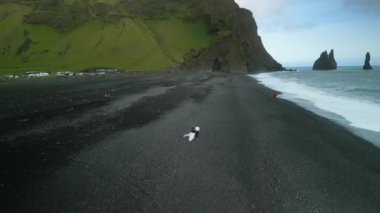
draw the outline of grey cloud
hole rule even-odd
[[[262,26],[260,29],[264,32],[268,33],[283,32],[298,32],[296,31],[311,29],[317,26],[315,23],[308,22],[300,23],[292,23],[286,22],[288,23],[283,23],[280,25],[276,24],[278,25],[272,24],[274,25]]]
[[[365,12],[380,12],[380,0],[344,0],[344,3],[343,3],[345,7],[358,10]]]
[[[262,20],[263,25],[260,25],[259,26],[263,32],[279,32],[283,31],[288,32],[295,32],[300,30],[304,30],[313,28],[317,26],[317,23],[297,17],[290,16],[283,14],[277,14],[269,18],[266,18]]]

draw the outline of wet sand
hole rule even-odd
[[[180,72],[143,75],[115,75],[88,78],[19,80],[0,83],[0,176],[0,212],[380,212],[380,150],[352,133],[287,101],[273,98],[270,90],[258,84],[249,76],[215,73],[191,73]],[[197,124],[201,127],[200,140],[188,143],[182,136]],[[110,100],[105,100],[103,95],[108,92],[112,95]]]

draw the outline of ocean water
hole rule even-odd
[[[357,135],[380,147],[380,67],[376,67],[370,71],[364,71],[359,67],[340,67],[336,70],[332,71],[312,71],[311,68],[297,68],[298,71],[288,72],[263,73],[252,76],[265,86],[273,89],[282,93],[279,97],[293,102],[319,115],[327,118],[345,127]]]

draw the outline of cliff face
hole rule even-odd
[[[193,70],[210,70],[230,72],[252,72],[278,70],[284,69],[266,51],[257,32],[257,26],[249,10],[242,9],[232,0],[45,0],[41,1],[21,0],[0,0],[0,72],[7,70],[24,72],[30,70],[52,71],[71,70],[79,70],[91,67],[112,67],[128,71],[148,71],[172,69],[176,67]]]
[[[319,59],[316,60],[313,66],[313,70],[333,70],[337,68],[337,64],[335,60],[334,54],[334,50],[331,50],[329,54],[328,55],[327,51],[322,52],[319,58]]]
[[[250,11],[239,8],[237,4],[232,0],[208,0],[206,1],[197,1],[197,3],[202,9],[207,18],[213,33],[224,33],[226,36],[218,40],[205,50],[199,54],[186,61],[183,67],[190,68],[211,69],[216,71],[235,72],[255,72],[279,70],[283,69],[282,65],[272,58],[270,54],[265,50],[260,37],[257,32],[257,25]]]

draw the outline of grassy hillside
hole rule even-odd
[[[169,4],[161,5],[158,9],[153,7],[148,15],[132,14],[128,4],[115,0],[97,0],[81,1],[73,0],[39,1],[41,4],[36,4],[31,1],[9,1],[0,5],[0,74],[19,73],[32,70],[45,71],[60,71],[69,70],[76,71],[92,67],[113,67],[128,71],[149,71],[167,69],[182,63],[184,54],[192,50],[199,50],[209,47],[218,37],[209,33],[209,28],[205,20],[200,17],[187,18],[186,7],[179,4]],[[133,11],[139,10],[133,7]]]

